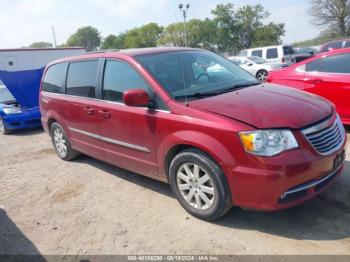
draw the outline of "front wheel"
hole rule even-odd
[[[169,178],[172,189],[177,199],[184,208],[192,215],[205,220],[214,220],[219,218],[225,214],[231,207],[231,197],[227,182],[224,174],[220,167],[205,153],[195,149],[189,149],[181,152],[172,160],[169,171]]]
[[[8,135],[12,133],[12,130],[11,130],[7,128],[6,127],[4,123],[2,118],[0,118],[0,133],[4,135]]]
[[[266,82],[268,75],[268,71],[264,70],[259,70],[256,75],[256,77],[259,81],[264,82]]]

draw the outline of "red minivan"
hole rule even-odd
[[[333,106],[323,98],[292,89],[261,84],[251,75],[223,57],[201,49],[179,48],[153,48],[89,54],[55,61],[46,67],[41,86],[40,105],[43,126],[52,139],[55,150],[61,159],[70,160],[76,157],[80,152],[109,163],[169,183],[180,204],[191,214],[204,220],[214,220],[226,213],[232,205],[261,210],[277,210],[297,205],[315,196],[330,186],[343,169],[346,138],[345,131]]]
[[[350,126],[350,48],[331,51],[326,53],[322,53],[314,57],[280,70],[272,71],[269,75],[267,81],[273,83],[296,88],[302,90],[324,97],[334,103],[337,111],[343,123]]]

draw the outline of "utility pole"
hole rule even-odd
[[[55,33],[54,26],[52,26],[52,30],[54,43],[54,47],[56,48],[57,46],[56,37]]]
[[[190,5],[188,4],[186,4],[185,8],[183,4],[179,4],[179,8],[182,13],[184,20],[184,34],[185,32],[184,38],[184,42],[186,48],[187,46],[187,21],[186,21],[188,9],[190,8]]]

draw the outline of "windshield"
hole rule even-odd
[[[230,61],[213,53],[205,51],[180,51],[176,52],[171,52],[154,54],[150,54],[137,56],[138,61],[156,78],[173,98],[177,99],[181,99],[185,96],[196,98],[201,97],[197,94],[211,94],[215,95],[225,91],[236,86],[240,87],[258,84],[257,80],[247,72],[242,69]]]
[[[15,99],[5,86],[0,83],[0,103],[10,102],[11,101],[15,101]]]
[[[264,59],[260,57],[254,56],[249,57],[247,58],[257,64],[261,64],[268,63],[267,60]]]

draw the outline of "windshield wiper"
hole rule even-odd
[[[226,93],[240,89],[246,87],[262,84],[259,82],[251,82],[249,83],[236,84],[228,88],[218,91],[217,92],[217,93],[222,94],[222,93]]]
[[[233,91],[246,87],[262,84],[259,82],[251,82],[247,83],[237,84],[225,89],[213,91],[214,92],[198,92],[190,94],[184,95],[180,95],[173,97],[176,99],[192,98],[200,98],[214,96]]]
[[[194,93],[185,95],[180,95],[173,97],[176,99],[189,98],[197,98],[213,96],[218,95],[222,92],[198,92]]]

